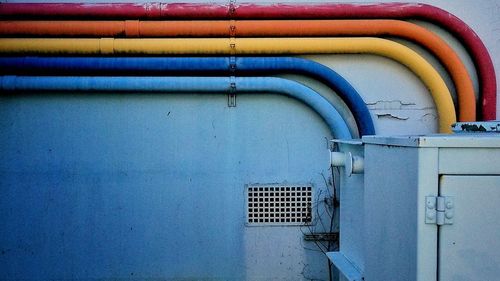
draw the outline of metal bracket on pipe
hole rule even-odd
[[[236,61],[236,57],[234,56],[230,56],[229,59],[229,72],[231,73],[235,73],[237,69]]]
[[[229,40],[229,44],[230,52],[231,56],[234,56],[236,53],[236,41],[234,37],[230,37]]]
[[[237,91],[236,84],[236,80],[234,76],[230,76],[229,92],[228,97],[228,107],[236,107],[236,89]]]
[[[235,14],[236,10],[236,0],[229,0],[228,10],[228,14],[230,18]]]
[[[230,20],[229,31],[229,37],[236,37],[236,32],[237,28],[235,20]]]

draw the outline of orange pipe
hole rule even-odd
[[[149,21],[127,20],[125,21],[0,21],[0,35],[9,36],[15,35],[64,36],[130,37],[271,37],[280,36],[284,37],[319,36],[394,36],[410,40],[423,46],[436,56],[448,71],[456,88],[458,99],[458,121],[476,121],[476,101],[472,81],[465,67],[459,57],[450,46],[438,36],[426,29],[415,24],[398,20],[240,20],[204,21]]]

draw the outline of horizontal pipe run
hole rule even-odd
[[[69,54],[90,55],[94,54],[117,55],[185,55],[189,54],[208,55],[213,55],[290,54],[371,54],[383,56],[394,60],[406,66],[418,76],[429,90],[434,100],[439,117],[439,131],[443,133],[451,133],[451,125],[456,122],[455,108],[449,90],[437,71],[428,62],[415,52],[403,45],[389,40],[374,38],[265,38],[195,39],[122,39],[105,38],[101,39],[0,39],[0,54]]]
[[[191,20],[198,19],[382,19],[420,19],[439,25],[455,36],[465,47],[471,56],[478,73],[480,90],[482,94],[482,105],[480,114],[483,120],[496,120],[496,77],[492,61],[487,49],[477,34],[465,23],[461,19],[446,11],[428,4],[398,3],[363,4],[330,3],[324,4],[254,4],[250,3],[234,4],[209,4],[167,3],[158,2],[141,4],[121,3],[96,3],[92,4],[70,3],[0,3],[0,16],[9,17],[16,17],[41,18],[48,17],[52,20],[56,18],[83,18],[128,19],[187,19]]]
[[[128,21],[0,21],[0,35],[19,35],[54,36],[143,37],[230,37],[317,36],[396,36],[413,41],[423,46],[433,53],[445,67],[451,77],[456,88],[458,99],[458,121],[476,121],[476,101],[472,81],[463,63],[453,49],[443,40],[438,36],[424,28],[412,23],[396,20],[271,20],[217,21]]]
[[[232,93],[266,93],[270,92],[285,95],[296,99],[304,103],[319,114],[329,127],[333,136],[342,139],[352,139],[347,125],[338,112],[331,104],[315,91],[299,83],[287,79],[270,77],[142,77],[47,77],[25,76],[0,76],[0,90],[5,91],[95,91],[118,92],[122,91],[147,92],[203,93],[221,93],[225,94]]]
[[[0,57],[0,69],[9,74],[25,73],[56,72],[66,75],[106,73],[131,74],[144,73],[148,74],[155,73],[167,74],[180,73],[191,75],[196,74],[220,74],[243,75],[249,73],[293,73],[307,75],[320,80],[338,94],[352,113],[356,121],[360,136],[375,134],[374,124],[366,104],[354,88],[341,76],[330,68],[310,60],[292,57],[160,57],[123,57],[119,58],[81,57],[64,57],[60,58],[48,57]]]

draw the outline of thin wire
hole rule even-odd
[[[332,206],[333,213],[331,217],[330,224],[330,233],[334,232],[333,231],[333,227],[335,214],[335,207],[337,200],[337,195],[336,197],[337,191],[337,189],[335,181],[335,176],[334,169],[336,169],[337,175],[339,172],[338,167],[334,168],[332,166],[331,171],[332,183],[333,193],[334,195],[332,199],[333,199]],[[328,244],[328,249],[330,250],[332,245],[330,240]]]
[[[338,168],[330,167],[331,175],[331,181],[327,180],[323,172],[320,173],[324,181],[327,193],[327,196],[321,197],[323,190],[320,190],[317,195],[314,204],[311,205],[312,212],[309,213],[310,225],[306,223],[299,228],[303,235],[306,235],[302,226],[306,226],[309,234],[313,234],[315,232],[311,225],[317,225],[318,220],[323,230],[333,233],[337,202],[337,189],[335,172],[339,173]],[[326,255],[326,253],[333,250],[332,240],[328,239],[326,245],[319,241],[313,239],[312,241],[316,246],[318,250],[307,247],[303,244],[303,248],[310,251],[321,252]],[[329,281],[333,281],[332,268],[332,263],[327,258],[328,266]],[[325,227],[323,219],[325,212],[329,218],[329,228]],[[318,211],[322,202],[323,204],[323,212]],[[316,218],[312,221],[312,216],[313,212],[316,213]],[[332,198],[332,203],[328,204],[328,198]],[[331,187],[333,191],[329,191]]]

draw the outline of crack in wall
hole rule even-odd
[[[427,113],[423,115],[422,116],[420,119],[419,117],[419,121],[426,122],[434,121],[434,120],[438,119],[438,116],[432,113]]]
[[[409,118],[410,117],[397,116],[393,114],[389,113],[380,113],[382,114],[377,114],[375,115],[379,118],[378,119],[388,118],[389,119],[404,120],[408,120]]]
[[[425,109],[429,109],[433,107],[415,108],[416,104],[417,103],[411,102],[407,102],[400,100],[377,100],[379,101],[371,102],[367,102],[366,104],[370,110],[408,110]]]

